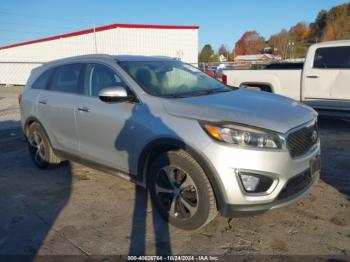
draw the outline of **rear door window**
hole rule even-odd
[[[314,68],[331,69],[350,69],[350,46],[342,46],[340,47],[332,47],[318,48],[316,51],[314,61]]]
[[[51,81],[50,90],[69,93],[78,93],[79,91],[79,86],[81,85],[82,81],[81,77],[82,73],[82,68],[83,68],[82,64],[68,64],[70,65],[65,65],[61,66],[56,69]]]
[[[53,70],[54,69],[49,69],[40,75],[38,79],[33,83],[32,88],[35,89],[46,89],[50,78],[52,74]]]

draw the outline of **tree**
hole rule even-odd
[[[219,55],[225,55],[223,56],[227,57],[229,52],[228,50],[224,44],[222,44],[219,49],[218,52]]]
[[[327,24],[324,30],[323,31],[321,40],[323,41],[327,41],[336,40],[336,33],[335,29],[332,24]]]
[[[274,54],[278,54],[279,55],[284,59],[288,58],[287,57],[287,54],[289,38],[289,34],[287,30],[283,29],[278,33],[274,35],[272,35],[268,41],[268,45],[272,48]]]
[[[307,39],[309,32],[308,26],[304,23],[300,23],[300,22],[295,25],[291,27],[290,32],[295,35],[296,40],[299,41],[305,41]]]
[[[314,22],[310,24],[309,42],[312,43],[320,41],[336,40],[345,39],[350,39],[350,2],[345,4],[339,5],[332,8],[329,11],[321,10],[318,15]]]
[[[219,62],[219,55],[217,54],[213,54],[209,59],[208,63],[209,62]]]
[[[210,60],[211,58],[214,54],[214,50],[212,48],[210,44],[206,44],[202,49],[199,55],[199,61],[202,62],[211,62]]]
[[[312,42],[317,42],[321,40],[322,34],[327,22],[327,11],[325,10],[321,10],[318,14],[317,19],[316,17],[315,22],[310,24],[309,29],[310,32],[309,37],[309,42],[314,43]]]
[[[235,50],[234,47],[231,53],[229,53],[228,61],[234,61],[235,55]]]
[[[245,55],[256,54],[260,53],[263,48],[265,44],[265,42],[264,38],[259,35],[256,31],[246,31],[242,36],[236,43],[235,46],[235,54],[238,55]]]
[[[331,40],[349,39],[350,37],[350,3],[349,3],[341,5],[337,6],[336,6],[329,10],[326,17],[326,24],[323,31],[321,39],[322,41]]]
[[[291,45],[291,50],[288,50],[293,53],[293,58],[297,57],[304,57],[306,53],[308,47],[307,44],[307,40],[309,36],[309,31],[308,26],[304,23],[300,22],[290,28],[289,35],[289,42],[293,43],[292,47]]]
[[[308,25],[304,23],[300,22],[291,27],[288,31],[284,29],[278,33],[271,36],[268,41],[268,47],[271,47],[272,53],[281,55],[285,59],[292,55],[292,57],[304,57],[309,45],[316,42],[333,40],[350,39],[350,3],[346,3],[332,8],[328,11],[322,9],[318,14],[314,22]],[[247,31],[242,36],[235,44],[235,48],[230,57],[231,59],[236,55],[258,54],[265,45],[264,40],[256,31]]]
[[[294,58],[298,57],[302,57],[305,55],[307,48],[307,42],[309,35],[309,30],[308,26],[304,23],[299,22],[295,25],[291,27],[289,31],[284,29],[280,32],[276,34],[271,36],[268,42],[269,45],[272,49],[274,54],[278,54],[284,59],[285,59],[291,56]]]

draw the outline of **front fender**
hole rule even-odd
[[[211,164],[207,157],[197,150],[185,143],[185,142],[175,138],[159,138],[152,141],[146,145],[141,154],[138,163],[138,172],[137,176],[139,181],[145,184],[146,178],[146,172],[149,165],[152,160],[152,152],[156,153],[154,157],[158,154],[170,150],[181,149],[185,151],[193,157],[202,168],[207,176],[212,187],[214,192],[217,204],[220,211],[224,204],[224,197],[222,191],[223,186],[221,181],[215,169]]]

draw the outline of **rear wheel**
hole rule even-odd
[[[159,155],[152,163],[148,173],[148,184],[153,202],[162,216],[173,225],[182,229],[189,230],[193,230],[202,227],[211,221],[217,215],[216,203],[213,191],[209,181],[203,170],[197,162],[187,153],[183,151],[171,151]]]
[[[46,169],[58,164],[61,162],[61,159],[56,156],[53,150],[46,134],[41,125],[37,123],[34,123],[29,126],[27,134],[27,138],[30,155],[34,163],[38,168],[42,169]]]

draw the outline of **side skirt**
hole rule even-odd
[[[126,180],[134,183],[139,186],[146,188],[146,183],[139,178],[141,177],[136,175],[127,173],[123,171],[103,165],[90,160],[85,159],[71,154],[60,150],[55,150],[55,154],[59,157],[66,160],[79,163],[86,166],[106,173],[115,176],[122,178]]]

